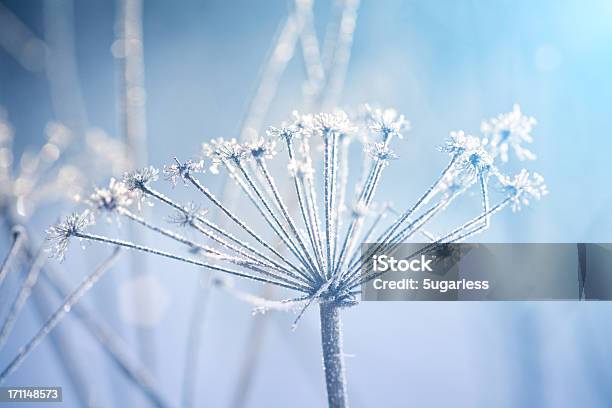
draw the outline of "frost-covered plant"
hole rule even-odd
[[[165,177],[174,185],[181,183],[202,195],[208,205],[225,215],[234,228],[217,226],[198,205],[178,202],[153,186],[160,172],[150,167],[125,175],[120,188],[114,179],[108,189],[96,190],[88,202],[91,208],[49,229],[49,239],[55,256],[62,259],[70,237],[125,247],[195,265],[205,269],[273,285],[292,291],[298,295],[279,303],[300,308],[296,323],[310,305],[319,304],[323,358],[329,405],[334,407],[348,406],[340,310],[358,304],[359,286],[382,274],[361,270],[367,256],[360,256],[359,243],[366,240],[381,245],[397,246],[421,232],[432,241],[432,245],[462,241],[488,228],[491,216],[508,206],[516,210],[533,198],[539,198],[547,193],[542,177],[523,170],[516,176],[505,176],[496,164],[497,160],[505,161],[509,145],[516,151],[523,151],[522,142],[531,140],[522,115],[513,113],[488,122],[492,125],[483,129],[489,134],[500,134],[502,127],[523,133],[486,141],[462,132],[453,132],[441,149],[450,156],[449,163],[438,178],[414,204],[397,213],[388,225],[381,225],[386,219],[374,203],[375,194],[385,169],[398,157],[391,148],[392,142],[404,136],[409,123],[392,109],[382,110],[368,108],[355,125],[343,111],[297,116],[294,123],[268,129],[267,138],[248,143],[217,139],[203,146],[203,157],[195,161],[175,161],[164,169]],[[102,212],[130,220],[184,245],[196,256],[171,252],[89,232],[92,215]],[[437,236],[425,230],[427,224],[450,206],[455,199],[472,188],[477,191],[482,203],[479,215]],[[219,201],[198,176],[210,166],[214,172],[225,170],[260,217],[248,217]],[[132,210],[134,202],[160,203],[173,211],[172,223],[195,231],[214,244],[208,246],[175,230],[145,219]],[[349,186],[349,151],[351,143],[360,143],[365,156],[362,177],[354,187]],[[287,197],[281,195],[278,179],[288,175],[298,214],[293,213]],[[491,180],[496,181],[503,196],[494,206],[489,203],[489,187]],[[287,167],[275,175],[271,162],[284,159]],[[259,231],[259,221],[265,223],[268,232]],[[259,302],[271,308],[274,302]],[[323,169],[317,173],[317,163],[321,163]],[[277,152],[276,144],[282,145],[282,152]]]

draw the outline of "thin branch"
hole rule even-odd
[[[119,336],[113,332],[111,328],[103,322],[95,317],[94,312],[89,309],[84,303],[77,303],[73,309],[75,316],[83,326],[100,346],[116,366],[119,371],[131,382],[156,406],[171,406],[167,403],[159,403],[167,400],[157,391],[159,388],[153,377],[142,364],[125,351],[127,347]],[[43,276],[52,290],[61,298],[66,298],[70,292],[68,284],[64,282],[62,276],[57,270],[52,270],[48,264],[44,270]]]
[[[18,293],[12,304],[0,330],[0,349],[1,351],[8,337],[11,332],[18,315],[31,293],[32,289],[36,283],[40,272],[45,262],[47,257],[44,251],[40,250],[36,256],[20,286]]]
[[[8,253],[3,262],[0,268],[0,288],[3,282],[7,275],[11,264],[15,259],[19,253],[24,242],[27,238],[24,227],[19,226],[14,226],[11,231],[13,241],[10,248]]]
[[[114,245],[123,247],[146,253],[157,255],[167,258],[202,267],[208,269],[265,283],[269,283],[289,289],[291,289],[303,292],[304,290],[299,287],[268,279],[240,272],[232,270],[219,266],[206,263],[193,259],[184,257],[167,252],[154,249],[146,246],[135,244],[130,242],[92,234],[80,232],[75,232],[74,236],[84,239],[101,242],[110,245]]]
[[[63,303],[49,318],[30,341],[25,346],[21,347],[17,355],[5,368],[0,374],[0,384],[4,382],[8,376],[18,368],[28,356],[40,343],[60,322],[63,318],[71,309],[94,285],[114,263],[119,254],[119,248],[116,248],[110,257],[105,260],[92,274],[85,278],[77,288],[67,297]]]

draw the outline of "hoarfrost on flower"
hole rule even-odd
[[[297,125],[292,125],[286,126],[284,125],[279,128],[271,126],[267,128],[266,133],[270,138],[281,139],[288,143],[300,135],[301,130]]]
[[[482,144],[487,145],[490,152],[494,157],[499,155],[502,162],[507,162],[509,158],[507,154],[511,148],[519,160],[534,160],[537,156],[523,145],[534,141],[531,135],[532,128],[536,123],[535,118],[523,115],[519,105],[515,104],[511,112],[499,115],[486,121],[481,124],[481,130],[485,138]]]
[[[512,203],[512,210],[517,211],[521,209],[522,205],[529,206],[531,198],[538,200],[549,193],[543,177],[539,174],[535,172],[531,174],[525,169],[522,169],[518,174],[512,177],[504,176],[500,176],[499,180],[503,189],[511,199]]]
[[[81,213],[74,213],[68,216],[62,221],[50,227],[46,230],[47,251],[50,252],[51,256],[60,260],[61,262],[63,260],[71,238],[76,235],[84,231],[93,221],[89,211],[85,211]]]
[[[182,180],[184,184],[187,184],[188,180],[187,178],[189,174],[196,173],[200,173],[204,171],[204,161],[202,160],[197,161],[191,160],[181,163],[175,159],[175,163],[168,165],[164,166],[164,172],[166,180],[170,180],[173,186],[176,186],[178,179]]]
[[[276,143],[273,139],[268,141],[260,137],[258,140],[252,142],[248,142],[244,144],[244,148],[255,160],[266,159],[271,159],[277,154],[276,149]]]
[[[135,171],[124,174],[123,181],[124,184],[128,190],[134,192],[134,197],[139,209],[146,202],[147,198],[145,191],[149,183],[156,181],[158,179],[159,171],[152,166],[150,166]]]
[[[355,128],[350,121],[347,115],[344,111],[337,111],[332,113],[320,113],[313,116],[312,123],[313,130],[316,134],[325,138],[333,134],[338,135],[347,134],[355,131]]]
[[[372,109],[367,105],[365,106],[369,114],[366,116],[368,124],[370,130],[381,135],[383,141],[387,141],[393,137],[403,138],[402,132],[410,130],[410,122],[405,119],[404,115],[400,115],[395,109]]]
[[[86,202],[91,207],[94,212],[106,212],[111,213],[116,211],[121,208],[127,208],[133,203],[134,193],[128,189],[124,183],[112,178],[111,179],[107,188],[95,188],[94,190],[86,200]]]
[[[126,173],[123,178],[123,181],[129,190],[140,190],[145,187],[151,182],[157,181],[159,175],[159,171],[152,166],[149,166],[132,172]]]
[[[244,159],[248,153],[241,144],[238,143],[235,138],[227,140],[220,138],[212,139],[210,143],[204,143],[202,146],[202,152],[203,156],[211,159],[212,163],[209,169],[212,174],[218,174],[220,165],[228,161],[238,163]]]
[[[399,157],[388,147],[386,143],[382,142],[373,143],[366,146],[364,150],[371,158],[377,161],[381,161],[385,164],[387,164],[389,160],[394,160]]]
[[[467,151],[474,150],[481,146],[480,140],[476,137],[470,135],[466,135],[464,131],[453,131],[440,148],[441,151],[448,153],[451,157],[455,157],[459,156],[463,154]]]

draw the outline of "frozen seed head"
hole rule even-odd
[[[519,211],[523,205],[528,206],[532,198],[538,200],[549,193],[543,177],[539,174],[535,172],[531,174],[525,169],[522,169],[518,174],[512,177],[504,176],[500,176],[499,180],[502,186],[502,190],[506,192],[511,199],[513,211]]]
[[[183,227],[186,226],[193,225],[197,219],[204,216],[208,212],[199,206],[193,203],[188,203],[182,210],[178,210],[173,214],[168,217],[169,222]]]
[[[333,113],[320,113],[314,116],[312,120],[312,126],[315,133],[325,138],[333,134],[338,136],[344,134],[348,134],[354,131],[355,129],[351,123],[346,113],[340,110]]]
[[[293,111],[292,115],[294,119],[293,123],[291,127],[295,128],[299,131],[302,136],[307,137],[311,136],[314,129],[314,115],[310,114],[301,114],[297,111]]]
[[[123,178],[123,182],[128,190],[132,191],[139,190],[143,190],[149,183],[157,180],[158,178],[159,171],[152,166],[149,166],[132,172],[126,173]]]
[[[480,147],[480,140],[476,137],[470,135],[466,135],[464,131],[454,131],[450,133],[450,136],[440,148],[440,150],[447,153],[453,157],[459,156],[463,154],[467,151],[476,149]]]
[[[493,164],[493,160],[487,151],[481,147],[479,148],[467,151],[464,153],[463,158],[464,168],[469,172],[478,175],[482,174],[491,170]]]
[[[286,126],[284,125],[279,128],[274,127],[270,126],[266,131],[266,133],[270,138],[277,139],[281,139],[287,143],[291,143],[295,138],[300,136],[301,129],[297,125],[292,125]]]
[[[534,160],[536,155],[523,146],[526,143],[532,143],[533,139],[530,133],[536,122],[534,118],[523,115],[519,105],[515,104],[511,112],[499,115],[486,121],[481,124],[481,130],[485,138],[483,144],[487,145],[492,155],[495,156],[499,155],[502,162],[508,162],[508,152],[511,148],[519,160]]]
[[[139,210],[142,206],[146,201],[147,197],[145,191],[149,183],[156,181],[158,178],[159,171],[153,167],[149,166],[136,171],[124,174],[123,183],[129,191],[133,192],[135,200]]]
[[[383,142],[377,142],[379,143],[374,143],[367,145],[364,150],[371,157],[375,160],[383,162],[384,165],[387,165],[389,160],[397,159],[398,156]]]
[[[210,143],[206,143],[202,145],[202,152],[204,156],[209,158],[212,160],[212,164],[208,169],[214,174],[218,174],[220,165],[227,161],[232,162],[237,164],[245,158],[248,153],[241,144],[238,143],[234,138],[227,140],[222,138],[212,139]]]
[[[547,193],[541,176],[524,171],[511,178],[500,174],[495,165],[496,156],[490,140],[485,144],[479,138],[454,131],[441,149],[452,157],[441,176],[427,189],[416,204],[403,211],[389,211],[390,221],[383,220],[384,211],[374,206],[386,165],[397,157],[389,147],[391,139],[408,129],[408,122],[394,110],[367,109],[361,118],[355,119],[360,126],[358,134],[343,111],[314,115],[295,115],[295,123],[277,128],[269,127],[265,139],[256,138],[250,143],[239,143],[234,139],[215,139],[202,146],[203,159],[215,174],[220,164],[227,167],[229,175],[237,180],[244,199],[254,204],[274,232],[269,236],[256,232],[260,219],[242,215],[242,209],[233,210],[225,198],[216,198],[198,183],[194,186],[230,218],[241,237],[235,239],[234,230],[225,230],[210,224],[205,212],[192,202],[186,205],[147,188],[147,184],[157,178],[157,170],[151,167],[126,175],[122,189],[112,181],[108,189],[99,189],[89,198],[94,209],[112,211],[122,206],[122,194],[132,191],[134,201],[157,200],[179,209],[167,219],[178,226],[190,226],[211,237],[206,231],[212,229],[233,242],[215,239],[222,248],[206,247],[173,232],[175,228],[165,229],[149,224],[150,229],[189,246],[191,251],[211,259],[245,269],[251,278],[304,292],[307,306],[313,302],[332,303],[343,307],[355,304],[358,285],[364,277],[360,275],[358,247],[360,240],[370,239],[379,227],[384,231],[380,239],[386,244],[395,244],[419,231],[434,242],[444,236],[424,231],[424,223],[446,209],[453,198],[473,188],[480,188],[484,208],[489,209],[488,180],[495,179],[501,183],[505,198],[489,208],[496,210],[511,206],[515,210]],[[56,257],[62,259],[71,236],[102,241],[103,237],[79,233],[90,222],[84,215],[74,215],[48,230],[48,238]],[[294,206],[301,212],[301,219],[288,219],[284,201],[277,193],[275,176],[284,177],[287,171],[294,179],[296,199]],[[202,161],[181,163],[177,161],[164,169],[165,176],[172,182],[191,180],[190,174],[203,168]],[[357,134],[372,140],[363,142],[363,175],[352,177],[352,154],[346,144]],[[471,226],[479,220],[489,218],[492,210],[453,230],[452,234],[469,234],[482,231]],[[275,145],[289,143],[287,155],[275,155]],[[282,166],[265,166],[264,160],[273,158],[284,162],[287,170]],[[279,235],[289,252],[286,257],[276,250]],[[313,163],[322,159],[324,171],[314,173]],[[376,217],[370,229],[366,231],[362,227],[371,217]],[[263,253],[250,247],[251,243],[266,249]],[[189,262],[184,258],[167,253],[168,257]],[[288,264],[289,269],[277,263],[278,259]],[[354,202],[349,197],[353,192],[358,197]],[[312,242],[303,244],[302,237],[307,237]],[[145,252],[162,253],[142,247]],[[322,217],[323,204],[325,208],[325,223]],[[283,216],[288,222],[278,222]],[[251,238],[243,243],[247,233]],[[449,248],[439,247],[441,253]],[[142,217],[154,217],[145,213]]]
[[[470,136],[466,136],[463,131],[453,132],[442,150],[447,152],[457,159],[457,167],[463,174],[458,175],[469,178],[483,174],[493,169],[493,158],[483,146],[478,138]]]
[[[121,208],[127,208],[133,203],[134,193],[128,189],[124,183],[112,178],[111,179],[107,188],[96,188],[85,202],[91,207],[94,212],[106,212],[111,213],[116,211]]]
[[[89,210],[82,213],[74,213],[68,216],[62,221],[48,228],[46,231],[47,250],[51,253],[51,256],[63,261],[67,249],[69,245],[70,239],[72,237],[83,232],[93,221]]]
[[[374,132],[379,134],[384,142],[394,137],[403,138],[402,132],[410,130],[410,123],[405,119],[404,115],[400,115],[395,109],[372,109],[366,105],[366,110],[370,110],[367,116],[367,121],[369,129]]]
[[[248,142],[243,145],[244,150],[248,153],[248,155],[256,160],[267,159],[271,159],[277,154],[276,147],[276,143],[274,140],[266,141],[263,137],[253,142]]]
[[[237,143],[235,139],[230,140],[220,144],[216,152],[216,156],[223,160],[232,161],[230,162],[238,163],[245,158],[248,153],[243,146]]]
[[[178,180],[182,180],[185,185],[188,181],[188,176],[193,173],[200,173],[204,171],[204,164],[203,160],[197,161],[189,160],[183,163],[179,162],[175,157],[175,163],[170,165],[164,166],[164,172],[166,180],[169,180],[175,187]]]

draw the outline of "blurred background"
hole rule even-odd
[[[518,102],[525,114],[537,118],[532,149],[539,157],[527,166],[544,175],[551,194],[519,213],[504,212],[495,218],[491,229],[477,239],[489,242],[611,242],[612,227],[609,153],[612,149],[612,4],[608,1],[361,1],[314,1],[311,12],[309,2],[273,1],[123,1],[17,0],[0,2],[0,118],[11,124],[13,134],[12,163],[3,155],[3,167],[19,165],[18,158],[45,145],[50,122],[63,123],[77,141],[103,132],[110,141],[127,141],[132,165],[164,166],[175,156],[185,158],[198,154],[201,143],[215,137],[241,137],[291,119],[291,111],[338,105],[351,111],[364,102],[395,108],[411,121],[412,129],[395,147],[400,158],[387,169],[378,193],[403,208],[418,198],[448,161],[437,148],[453,129],[478,134],[481,121],[508,111]],[[607,302],[425,303],[368,303],[346,311],[344,320],[349,392],[354,407],[385,406],[538,407],[610,406],[612,375],[609,314],[612,308]],[[175,407],[183,401],[186,362],[197,366],[186,375],[194,380],[192,406],[275,407],[325,405],[317,314],[311,309],[295,332],[290,330],[294,316],[275,313],[252,317],[251,306],[212,288],[197,270],[168,261],[126,255],[82,301],[120,337],[124,348],[150,372],[160,393]],[[57,339],[46,339],[5,384],[64,386],[64,406],[151,406],[151,402],[122,374],[72,312],[59,326]],[[28,303],[0,355],[0,367],[4,367],[61,299],[38,294],[50,301],[46,315]],[[108,248],[84,252],[75,243],[59,272],[73,287],[111,252]],[[318,41],[324,63],[339,70],[315,102],[310,99],[316,89],[302,23]],[[55,200],[28,214],[29,236],[40,245],[44,229],[75,207],[68,200]],[[86,178],[87,188],[121,172],[121,165],[102,157],[102,164]],[[456,223],[478,213],[471,203],[463,203],[445,219]],[[196,325],[200,325],[196,362],[185,356]],[[346,49],[334,55],[324,48],[334,37]],[[66,151],[87,163],[87,155],[69,146]],[[222,192],[221,178],[209,178],[210,186]],[[2,253],[8,252],[9,236],[3,232]],[[259,286],[240,283],[241,287],[259,293]],[[11,302],[0,299],[3,314]],[[186,194],[179,186],[173,194],[180,197]]]

